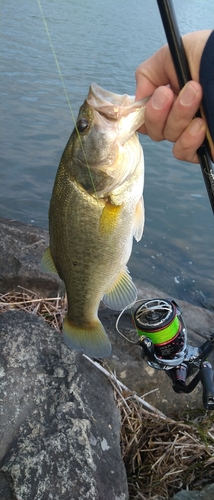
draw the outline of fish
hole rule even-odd
[[[63,323],[63,335],[65,344],[71,349],[82,351],[92,358],[105,358],[111,355],[111,342],[98,316],[98,311],[101,300],[111,309],[119,311],[136,301],[137,290],[126,266],[132,252],[133,236],[138,242],[143,235],[144,221],[143,187],[144,181],[144,159],[143,150],[136,131],[144,122],[145,106],[148,98],[136,102],[133,96],[117,94],[101,88],[95,83],[91,83],[87,97],[80,109],[74,129],[63,152],[55,180],[49,207],[49,246],[42,259],[42,267],[45,272],[57,273],[65,285],[67,296],[68,310]]]

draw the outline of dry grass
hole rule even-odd
[[[213,417],[205,415],[200,419],[191,422],[177,421],[167,418],[165,419],[144,409],[133,397],[129,397],[124,400],[117,395],[117,402],[121,415],[121,440],[122,456],[126,467],[129,486],[130,499],[147,499],[158,500],[171,498],[173,494],[182,489],[199,489],[206,484],[213,481],[214,473],[214,426]]]
[[[160,415],[160,412],[152,412],[145,409],[140,399],[127,390],[123,389],[116,377],[109,373],[109,377],[114,387],[115,397],[121,416],[121,444],[122,456],[126,467],[129,487],[130,500],[138,499],[163,500],[171,498],[173,494],[181,489],[200,489],[209,482],[213,482],[214,472],[214,411],[207,414],[201,410],[200,416],[190,415],[182,416],[182,420],[174,420]],[[0,294],[0,313],[13,309],[19,309],[40,315],[53,327],[60,331],[62,330],[62,323],[66,310],[66,299],[57,297],[53,298],[41,298],[36,294],[19,286],[19,290],[4,294]]]
[[[37,294],[18,285],[18,290],[10,292],[4,294],[0,294],[0,312],[4,312],[16,309],[36,314],[43,317],[48,324],[61,332],[62,330],[62,322],[67,310],[67,303],[65,298],[58,297],[50,298],[42,298]]]

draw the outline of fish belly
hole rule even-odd
[[[88,194],[73,182],[70,186],[69,196],[65,193],[63,197],[63,209],[60,208],[54,195],[50,205],[50,249],[55,265],[60,277],[65,283],[68,299],[68,315],[75,322],[79,324],[92,321],[97,315],[100,300],[116,279],[120,272],[124,270],[131,253],[133,236],[133,215],[131,211],[131,207],[121,206],[113,218],[113,222],[108,220],[103,222],[102,216],[106,206],[106,202]]]

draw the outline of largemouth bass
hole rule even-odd
[[[49,225],[50,245],[43,257],[43,269],[49,272],[57,272],[65,284],[68,302],[68,311],[63,324],[63,333],[65,342],[70,348],[83,351],[92,357],[104,358],[111,354],[111,344],[103,326],[98,318],[98,310],[101,299],[109,307],[115,310],[121,310],[136,300],[137,292],[126,266],[132,251],[133,235],[137,241],[141,240],[144,224],[144,211],[142,195],[144,179],[144,163],[143,152],[136,131],[144,122],[144,110],[147,99],[135,102],[133,97],[111,93],[92,83],[87,97],[80,109],[76,124],[63,153],[54,184],[49,211]]]

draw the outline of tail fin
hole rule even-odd
[[[65,343],[69,348],[79,351],[84,351],[88,356],[98,358],[103,358],[108,357],[111,353],[111,344],[102,324],[98,318],[91,326],[81,327],[74,325],[67,315],[64,320],[63,327],[63,335]]]

